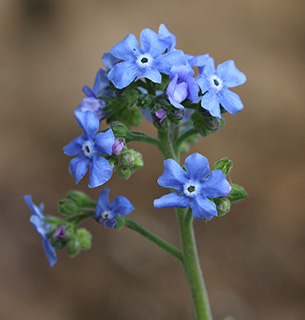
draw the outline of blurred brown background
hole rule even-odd
[[[215,58],[217,64],[229,59],[235,59],[238,68],[247,75],[248,82],[235,90],[241,97],[246,109],[236,115],[226,115],[226,127],[207,139],[203,139],[189,151],[204,153],[212,163],[225,156],[234,161],[232,180],[244,186],[250,195],[247,200],[234,206],[229,215],[206,224],[198,220],[195,225],[201,261],[215,320],[220,320],[229,315],[239,320],[305,320],[304,227],[305,221],[304,198],[305,182],[304,159],[304,73],[304,2],[295,0],[243,1],[239,0],[141,1],[78,1],[0,0],[0,71],[1,128],[0,145],[1,152],[0,279],[0,320],[36,319],[77,320],[83,319],[124,320],[176,320],[193,319],[189,293],[181,266],[171,257],[129,230],[104,229],[93,221],[85,224],[93,234],[93,248],[71,260],[65,252],[59,252],[58,262],[51,270],[44,255],[40,238],[29,222],[30,213],[21,196],[31,194],[35,203],[46,202],[46,213],[56,214],[56,201],[62,198],[68,190],[77,188],[86,191],[93,197],[97,197],[101,189],[87,190],[88,176],[76,186],[67,169],[70,158],[63,154],[62,147],[81,133],[72,113],[84,96],[81,91],[83,84],[93,85],[96,70],[102,66],[100,56],[130,33],[138,36],[145,26],[156,31],[162,22],[177,36],[177,47],[192,55],[208,53]],[[156,211],[151,202],[167,191],[155,183],[163,170],[161,158],[152,147],[136,144],[134,148],[142,152],[146,166],[125,182],[115,174],[107,186],[112,188],[111,197],[125,194],[136,207],[132,217],[179,246],[175,215],[172,209]],[[153,127],[145,121],[140,129],[153,134]]]

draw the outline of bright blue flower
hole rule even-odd
[[[166,90],[166,94],[168,99],[172,105],[176,108],[180,109],[184,109],[184,107],[181,103],[187,98],[190,100],[195,101],[198,99],[199,88],[197,83],[193,77],[194,73],[193,69],[187,65],[181,65],[179,66],[172,66],[170,73],[170,82]]]
[[[154,200],[154,204],[155,208],[175,207],[184,208],[191,207],[194,218],[197,219],[201,218],[210,219],[214,216],[217,216],[217,209],[215,203],[208,198],[216,198],[224,196],[230,191],[230,184],[226,179],[226,175],[220,170],[213,170],[210,172],[209,164],[207,158],[197,153],[194,153],[186,158],[185,163],[186,171],[184,171],[176,161],[172,159],[168,159],[164,161],[165,170],[162,175],[158,180],[159,185],[166,188],[172,188],[178,191],[179,194],[176,192],[165,195],[158,199]]]
[[[101,193],[97,201],[96,210],[96,214],[94,217],[99,223],[103,222],[103,226],[106,227],[106,226],[113,227],[117,223],[116,218],[119,216],[123,217],[124,216],[131,213],[134,209],[133,205],[132,205],[128,199],[122,196],[116,197],[110,205],[109,200],[109,192],[110,190],[106,188]]]
[[[45,206],[41,203],[39,207],[32,203],[32,198],[30,195],[26,195],[25,194],[24,199],[33,214],[30,218],[30,221],[34,227],[41,237],[42,239],[42,243],[45,254],[48,260],[51,267],[56,263],[57,259],[55,248],[52,245],[48,236],[51,232],[52,226],[46,222],[42,220],[48,218],[42,213]]]
[[[243,109],[243,105],[238,95],[229,90],[228,88],[234,87],[245,83],[246,77],[242,72],[237,69],[233,60],[229,60],[219,65],[215,71],[214,59],[210,58],[208,62],[203,69],[197,81],[203,93],[205,93],[201,101],[201,107],[209,111],[211,115],[216,117],[221,118],[221,106],[230,113],[234,114]]]
[[[100,155],[106,154],[111,155],[112,153],[112,146],[114,143],[114,136],[112,130],[110,129],[105,132],[96,133],[99,128],[99,121],[94,112],[90,111],[78,112],[74,114],[80,126],[84,130],[84,134],[75,139],[63,148],[65,154],[72,156],[78,155],[78,157],[74,158],[70,161],[69,168],[71,175],[75,177],[76,184],[80,181],[89,169],[89,187],[92,188],[102,185],[110,179],[112,175],[112,167],[105,158]]]
[[[121,60],[113,56],[110,52],[105,52],[102,57],[102,61],[106,69],[107,73],[112,69],[114,65],[120,61]]]
[[[110,52],[115,57],[123,61],[114,65],[108,75],[109,80],[111,80],[116,88],[121,89],[127,86],[136,79],[137,80],[142,77],[150,79],[153,83],[161,83],[162,79],[161,73],[169,74],[172,66],[175,65],[187,64],[183,52],[180,50],[176,50],[163,54],[169,45],[165,41],[161,41],[156,33],[149,29],[144,29],[140,36],[141,48],[136,38],[133,34],[127,35],[124,40],[113,47]]]
[[[167,48],[166,48],[168,52],[175,50],[176,42],[176,36],[170,32],[164,24],[161,24],[159,27],[158,34],[159,40],[163,41],[167,44]]]

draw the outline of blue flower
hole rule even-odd
[[[97,72],[93,89],[86,85],[82,88],[87,97],[82,100],[80,104],[74,112],[80,112],[91,111],[95,112],[97,118],[101,121],[104,116],[103,109],[106,105],[106,101],[99,99],[99,97],[112,97],[115,93],[109,89],[109,82],[107,72],[100,68]]]
[[[34,227],[41,237],[42,239],[42,243],[45,254],[48,260],[51,267],[56,263],[57,259],[55,248],[52,245],[48,236],[51,232],[52,226],[46,222],[42,220],[48,218],[42,213],[45,206],[41,203],[39,207],[32,203],[32,198],[30,195],[26,195],[25,194],[24,199],[33,214],[30,218],[30,221]]]
[[[170,73],[170,82],[166,90],[166,94],[168,99],[172,105],[176,108],[180,109],[184,109],[184,107],[181,103],[187,98],[190,100],[195,101],[198,99],[199,88],[197,83],[193,77],[194,73],[193,69],[187,65],[181,65],[179,66],[172,66]]]
[[[165,170],[162,175],[158,180],[158,184],[163,187],[176,189],[179,193],[176,192],[165,195],[158,199],[154,200],[154,204],[155,208],[175,207],[184,208],[191,207],[194,218],[197,219],[201,218],[210,219],[214,216],[217,216],[217,209],[215,203],[208,198],[216,198],[224,196],[230,191],[230,184],[226,179],[226,175],[220,170],[212,170],[209,175],[210,170],[207,158],[197,153],[194,153],[186,158],[185,163],[186,171],[184,171],[176,161],[172,159],[168,159],[164,161]]]
[[[161,83],[162,79],[161,73],[169,74],[172,66],[177,65],[186,64],[184,53],[180,50],[176,50],[163,54],[168,46],[167,42],[159,40],[159,37],[156,33],[149,29],[145,29],[141,32],[140,39],[142,47],[140,47],[136,37],[132,34],[127,35],[124,40],[116,45],[110,50],[111,54],[122,61],[114,65],[108,75],[109,80],[111,80],[116,88],[121,89],[127,86],[137,78],[136,80],[142,77],[150,79],[153,83]]]
[[[110,179],[112,175],[112,167],[105,158],[100,155],[106,154],[111,155],[112,153],[112,147],[114,143],[114,136],[112,130],[110,129],[105,132],[96,133],[99,128],[99,121],[94,112],[90,111],[78,112],[74,114],[80,126],[84,130],[84,134],[75,139],[63,148],[65,154],[72,156],[78,155],[78,157],[74,158],[70,161],[69,168],[71,175],[75,177],[76,184],[80,181],[89,169],[89,187],[92,188],[102,185]]]
[[[100,223],[103,222],[104,227],[108,226],[113,228],[117,222],[116,219],[119,216],[124,216],[131,213],[134,209],[133,205],[132,205],[128,199],[122,196],[116,197],[110,205],[109,200],[109,192],[110,190],[106,188],[101,193],[97,201],[96,210],[96,214],[94,218]]]
[[[242,72],[237,69],[233,60],[229,60],[219,65],[215,71],[214,59],[210,58],[208,62],[201,71],[200,76],[197,81],[203,93],[205,93],[201,101],[201,107],[209,111],[211,115],[216,117],[221,118],[221,106],[230,113],[234,114],[243,109],[243,105],[238,95],[229,90],[228,88],[234,87],[245,83],[246,77]]]

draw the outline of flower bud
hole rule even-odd
[[[219,217],[223,216],[229,212],[230,210],[231,204],[229,199],[223,197],[223,198],[214,199],[214,200],[216,204],[218,215]]]
[[[123,142],[118,139],[116,139],[115,138],[114,143],[112,147],[112,155],[118,156],[119,155],[120,155],[125,146]]]
[[[95,201],[94,201],[91,199],[84,193],[80,191],[71,191],[66,195],[66,199],[63,200],[71,200],[79,207],[95,207],[96,205]]]
[[[70,216],[77,214],[79,212],[79,208],[75,202],[73,200],[69,199],[64,199],[59,201],[58,202],[58,208],[59,212],[63,214],[63,215]]]
[[[227,158],[222,158],[214,164],[214,170],[221,170],[225,175],[229,174],[232,168],[233,164],[231,160]]]
[[[167,116],[167,111],[162,108],[161,108],[157,111],[158,110],[153,111],[154,118],[156,122],[162,123]]]

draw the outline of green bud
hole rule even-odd
[[[124,152],[124,153],[121,157],[121,162],[122,166],[131,168],[131,169],[135,170],[140,168],[143,167],[144,164],[143,159],[141,153],[138,152],[132,149],[128,149],[128,150]]]
[[[148,94],[140,94],[138,97],[138,99],[136,103],[137,106],[144,109],[151,107],[154,101],[153,101],[152,97]]]
[[[228,198],[231,202],[236,202],[246,198],[248,195],[244,188],[238,185],[234,184],[232,184],[232,189]]]
[[[120,176],[125,179],[129,179],[132,174],[133,174],[134,170],[129,167],[121,166],[119,166],[118,171],[117,171]]]
[[[128,128],[130,128],[134,126],[139,126],[141,123],[142,118],[142,114],[140,110],[136,107],[126,107],[122,112],[120,116],[120,120],[125,123]]]
[[[81,228],[77,230],[77,238],[80,244],[81,248],[82,249],[86,250],[91,248],[91,244],[92,236],[86,229],[82,228]]]
[[[115,229],[119,230],[123,228],[125,224],[125,219],[122,217],[118,216],[116,219],[117,222],[116,223],[114,226],[114,230]]]
[[[75,202],[75,204],[79,207],[85,208],[86,207],[94,207],[95,209],[96,204],[93,200],[89,198],[86,194],[80,191],[70,191],[66,196],[66,198],[71,200]]]
[[[220,217],[225,215],[226,214],[230,211],[231,205],[230,200],[227,198],[221,197],[223,198],[220,198],[214,199],[215,204],[216,204],[218,216]]]
[[[75,256],[80,252],[81,248],[81,244],[76,234],[72,234],[70,238],[66,245],[67,252],[70,257],[74,257]]]
[[[227,158],[222,158],[214,164],[214,169],[217,170],[221,170],[225,175],[229,174],[232,168],[233,164],[231,160]]]
[[[126,126],[126,125],[119,121],[115,121],[111,122],[111,128],[116,138],[123,138],[127,135],[128,129]]]
[[[70,216],[77,214],[80,211],[79,208],[73,200],[69,199],[65,199],[58,201],[58,208],[59,212],[63,214],[63,215]]]
[[[194,126],[202,136],[207,136],[215,132],[219,129],[224,126],[224,118],[213,117],[207,113],[204,109],[200,108],[200,109],[194,112],[191,117]]]

